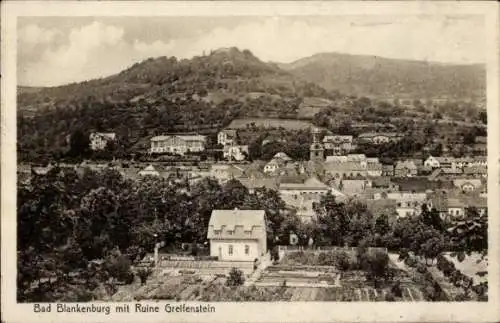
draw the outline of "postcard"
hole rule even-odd
[[[2,277],[2,316],[6,322],[254,322],[411,321],[482,322],[499,320],[499,221],[500,149],[498,4],[494,2],[444,2],[184,1],[72,1],[34,2],[2,2],[2,135],[1,139]]]

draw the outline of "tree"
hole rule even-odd
[[[375,232],[382,236],[386,234],[390,231],[389,221],[388,220],[388,216],[384,214],[383,214],[377,218],[375,224]]]
[[[487,124],[487,112],[485,111],[480,111],[478,116],[480,121],[484,124]]]
[[[244,284],[245,279],[242,271],[234,267],[230,270],[229,275],[226,281],[226,285],[229,286],[239,286]]]
[[[90,146],[89,148],[90,142],[89,135],[80,129],[77,129],[72,132],[70,139],[70,146],[69,155],[73,157],[83,157],[88,156],[90,150]]]
[[[388,271],[388,267],[389,259],[388,255],[384,252],[376,251],[372,254],[363,254],[367,258],[365,263],[367,267],[365,270],[367,270],[367,279],[373,281],[375,288],[378,288],[380,279],[385,279],[387,275]]]

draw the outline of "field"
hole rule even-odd
[[[230,129],[244,129],[253,124],[258,127],[271,128],[276,128],[283,127],[284,129],[291,130],[309,129],[309,128],[313,127],[313,124],[307,121],[290,119],[264,118],[246,118],[242,119],[237,119],[233,120],[227,128]]]
[[[153,300],[198,301],[327,301],[384,301],[388,289],[376,289],[370,286],[358,286],[349,282],[345,286],[324,288],[276,286],[264,287],[256,285],[232,287],[225,286],[225,278],[213,276],[182,275],[178,276],[166,275],[159,275],[150,278],[146,284],[142,286],[137,281],[132,285],[120,287],[119,291],[110,299],[114,301]],[[418,287],[410,284],[402,287],[402,296],[398,301],[424,301],[423,295]]]

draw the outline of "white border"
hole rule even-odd
[[[1,167],[2,273],[2,317],[7,322],[55,321],[74,322],[90,322],[116,320],[120,322],[153,321],[197,322],[206,321],[222,322],[327,321],[445,321],[498,321],[500,316],[497,306],[499,302],[499,267],[498,263],[499,241],[499,220],[497,216],[500,206],[499,176],[500,172],[500,137],[499,91],[498,10],[497,2],[428,2],[422,1],[400,2],[336,2],[284,2],[243,2],[203,2],[117,1],[103,2],[43,1],[37,2],[10,1],[2,3],[2,62]],[[224,16],[233,15],[246,16],[293,15],[378,15],[461,14],[468,15],[475,14],[484,16],[488,35],[487,69],[488,143],[488,197],[490,238],[489,243],[489,303],[364,303],[292,302],[266,303],[210,303],[216,307],[216,312],[208,314],[113,314],[109,316],[86,314],[37,314],[32,312],[32,304],[16,304],[16,254],[15,250],[16,232],[16,41],[16,17],[21,16]],[[113,306],[117,303],[106,303]],[[159,302],[162,306],[167,302]]]

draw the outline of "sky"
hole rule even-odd
[[[54,86],[112,75],[134,64],[150,57],[173,56],[180,58],[189,58],[217,48],[235,46],[241,49],[248,49],[263,61],[287,63],[319,53],[332,52],[379,56],[393,58],[435,61],[447,63],[485,63],[485,43],[484,22],[481,16],[400,16],[365,16],[334,16],[208,17],[19,17],[17,29],[17,66],[18,84],[28,86]]]

